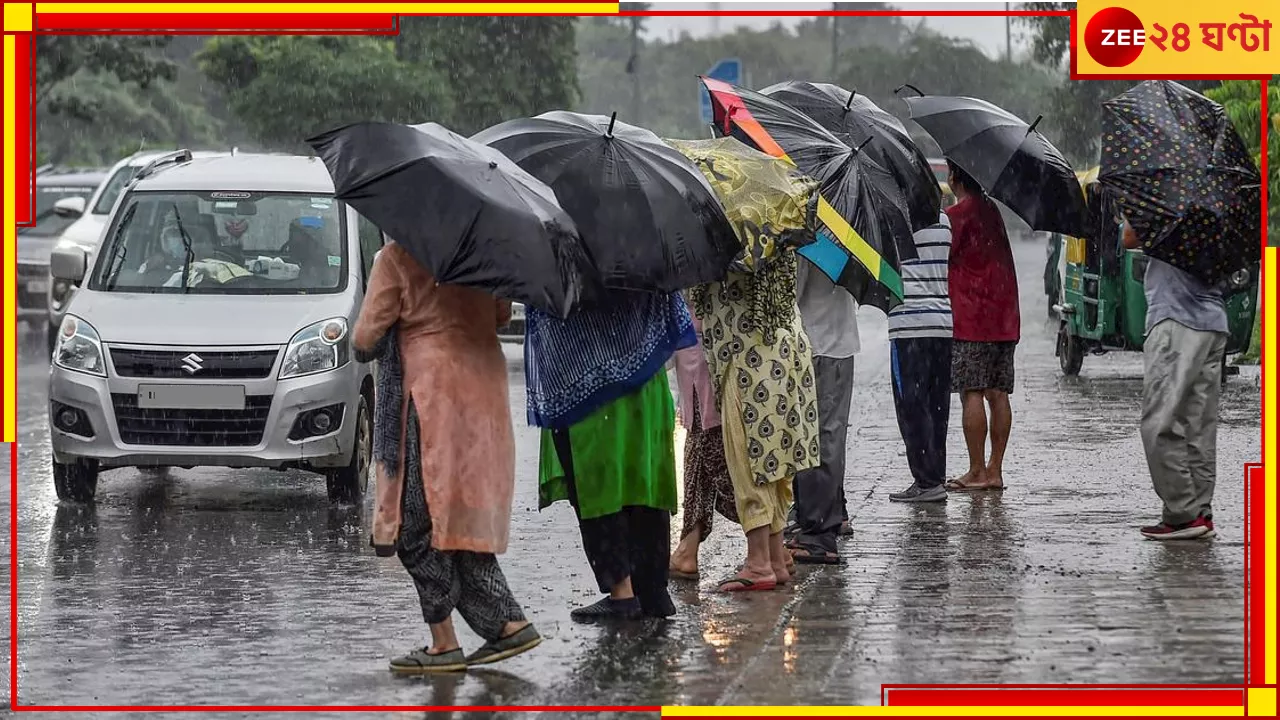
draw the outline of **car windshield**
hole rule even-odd
[[[340,204],[330,196],[271,193],[227,192],[172,193],[144,192],[129,194],[109,230],[90,287],[100,291],[211,294],[294,294],[331,293],[345,289],[348,258]]]
[[[52,208],[58,200],[69,197],[88,197],[96,188],[59,185],[36,185],[36,213],[34,225],[18,228],[17,234],[38,237],[50,237],[58,235],[77,219],[57,215]]]
[[[126,165],[118,170],[107,182],[100,196],[91,211],[93,214],[102,215],[109,214],[116,201],[124,189],[141,167]]]

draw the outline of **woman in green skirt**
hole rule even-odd
[[[696,344],[696,337],[686,305],[678,295],[616,291],[605,302],[561,320],[531,308],[527,310],[525,356],[529,424],[542,428],[539,474],[540,509],[560,500],[568,500],[577,513],[584,550],[604,599],[571,612],[572,619],[584,622],[671,616],[675,608],[667,591],[671,517],[677,506],[674,449],[674,406],[664,366],[675,351]]]

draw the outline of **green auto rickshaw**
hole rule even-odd
[[[1090,215],[1085,238],[1055,238],[1050,240],[1050,254],[1045,269],[1046,291],[1052,311],[1059,319],[1056,353],[1063,373],[1071,377],[1080,373],[1086,354],[1101,355],[1113,350],[1142,351],[1147,307],[1143,281],[1148,259],[1140,250],[1126,250],[1123,245],[1123,228],[1116,218],[1114,203],[1096,182],[1089,182],[1084,188]],[[1225,355],[1247,352],[1251,340],[1258,295],[1260,263],[1236,272],[1228,279],[1224,292],[1230,334]],[[1224,376],[1239,373],[1238,367],[1224,365]]]

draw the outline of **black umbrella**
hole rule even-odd
[[[821,183],[817,213],[820,225],[817,242],[805,246],[797,252],[821,269],[828,277],[849,291],[862,304],[875,306],[886,312],[903,301],[900,260],[917,258],[905,201],[894,177],[859,148],[851,148],[804,113],[768,96],[703,76],[702,81],[710,95],[716,132],[737,138],[770,155],[791,160],[800,171]]]
[[[580,231],[597,278],[608,288],[670,292],[721,279],[741,246],[711,187],[690,161],[651,132],[607,117],[556,111],[534,117],[508,121],[480,132],[472,138],[500,151],[551,188]]]
[[[913,119],[933,137],[946,156],[969,174],[993,197],[1008,206],[1033,229],[1079,237],[1084,231],[1087,215],[1083,194],[1075,172],[1059,151],[1035,129],[1041,118],[1030,124],[994,104],[976,98],[943,96],[922,96],[905,99]]]
[[[515,165],[502,154],[433,123],[412,126],[381,122],[357,123],[328,131],[307,140],[324,162],[334,182],[336,195],[378,226],[432,272],[438,282],[479,287],[504,298],[528,304],[565,318],[581,296],[586,256],[573,221],[558,204],[551,189]]]
[[[788,81],[760,90],[762,94],[783,102],[809,116],[851,148],[860,147],[870,137],[862,151],[891,173],[902,190],[909,211],[913,231],[937,224],[941,208],[941,189],[930,163],[913,141],[902,122],[866,97],[832,84]]]
[[[1105,103],[1099,183],[1113,193],[1149,255],[1168,262],[1212,284],[1258,261],[1261,226],[1261,175],[1245,145],[1219,103],[1172,81],[1146,81]]]

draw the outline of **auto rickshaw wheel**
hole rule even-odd
[[[1068,332],[1066,322],[1060,326],[1057,341],[1057,354],[1059,358],[1061,369],[1064,375],[1073,377],[1078,375],[1081,371],[1084,359],[1084,348],[1082,343]]]

